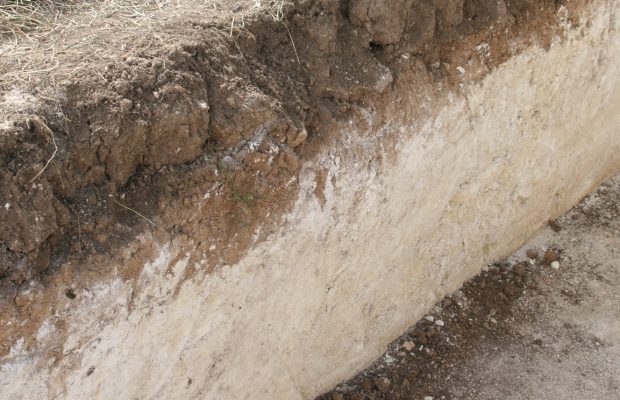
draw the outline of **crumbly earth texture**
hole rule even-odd
[[[554,221],[529,243],[510,257],[489,266],[479,275],[464,284],[460,290],[440,302],[421,320],[388,346],[386,353],[358,375],[317,399],[321,400],[404,399],[490,399],[618,399],[620,391],[620,175],[616,175],[564,216]]]
[[[233,23],[236,15],[230,11],[231,26],[224,26],[210,14],[185,21],[169,21],[144,33],[128,29],[126,33],[93,32],[112,44],[93,48],[88,52],[107,54],[85,65],[70,50],[83,45],[83,31],[64,30],[40,40],[38,52],[58,54],[52,67],[34,58],[30,70],[50,71],[45,74],[26,73],[13,67],[33,52],[13,56],[9,48],[2,48],[6,56],[0,64],[0,110],[4,120],[0,126],[0,280],[10,287],[53,272],[72,258],[80,263],[93,254],[106,254],[148,229],[165,238],[183,234],[198,243],[198,249],[215,253],[209,268],[234,262],[249,246],[258,225],[264,225],[258,240],[266,238],[295,194],[300,160],[311,156],[319,145],[328,145],[330,128],[334,120],[348,119],[364,124],[355,112],[359,104],[384,110],[392,101],[388,94],[403,81],[420,80],[420,85],[455,86],[463,74],[457,65],[470,65],[470,80],[477,80],[530,43],[549,45],[559,24],[560,1],[448,1],[432,2],[416,0],[347,2],[332,0],[311,0],[294,3],[281,18],[268,13],[250,14],[242,25]],[[568,20],[578,24],[579,1],[564,6]],[[110,54],[114,45],[126,50]]]

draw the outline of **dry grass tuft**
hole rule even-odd
[[[60,17],[65,10],[71,9],[75,2],[69,1],[47,0],[2,0],[0,3],[0,37],[11,37],[15,39],[26,36],[37,27]]]
[[[215,25],[231,31],[242,29],[247,19],[265,12],[276,21],[283,21],[287,0],[0,0],[0,91],[18,87],[30,91],[47,87],[53,88],[62,80],[72,79],[85,69],[96,70],[109,64],[123,60],[140,51],[178,42],[179,37],[188,37],[194,25]]]
[[[282,21],[284,17],[285,7],[287,4],[287,2],[283,0],[271,1],[267,0],[255,0],[255,7],[258,9],[263,9],[267,11],[272,17],[276,21]]]

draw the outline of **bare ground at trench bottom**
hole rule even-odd
[[[526,245],[509,257],[486,267],[482,273],[464,284],[460,290],[438,303],[426,316],[389,345],[384,355],[355,377],[341,384],[317,400],[408,399],[546,399],[550,400],[571,399],[610,400],[620,398],[620,174],[610,179],[573,209],[548,226]],[[557,258],[559,265],[555,264],[550,263]]]

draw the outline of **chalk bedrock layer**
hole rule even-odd
[[[184,398],[217,399],[309,399],[353,374],[384,351],[384,346],[418,318],[441,297],[453,291],[488,262],[511,252],[525,242],[546,220],[568,209],[598,184],[620,168],[620,36],[614,22],[620,19],[618,1],[590,9],[589,27],[571,31],[547,51],[534,46],[508,61],[479,83],[465,87],[465,95],[455,95],[431,118],[404,124],[396,122],[383,128],[398,135],[398,155],[379,172],[364,154],[376,151],[376,138],[342,129],[343,146],[329,149],[303,167],[299,197],[284,226],[271,239],[255,246],[239,263],[184,282],[177,296],[172,295],[190,256],[179,257],[177,244],[159,248],[159,256],[145,268],[138,280],[138,297],[131,299],[131,286],[115,279],[66,304],[71,334],[62,345],[66,355],[54,364],[49,351],[58,339],[51,324],[44,324],[39,333],[39,351],[25,352],[18,344],[0,362],[0,397],[4,399],[161,399]],[[323,204],[314,194],[318,169],[328,169]],[[382,110],[363,110],[369,119]]]

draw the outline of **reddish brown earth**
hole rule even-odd
[[[5,111],[10,124],[1,126],[0,140],[0,313],[7,321],[28,314],[28,326],[4,330],[0,336],[0,354],[5,354],[17,336],[36,331],[54,302],[45,287],[67,285],[67,297],[75,289],[65,283],[77,281],[86,286],[113,273],[102,269],[102,260],[120,258],[119,251],[142,234],[151,235],[158,244],[183,236],[197,254],[211,252],[207,271],[237,261],[251,244],[265,239],[277,227],[296,193],[300,162],[330,143],[333,123],[343,119],[366,123],[355,111],[356,105],[388,110],[381,118],[390,119],[391,92],[403,85],[436,87],[437,92],[458,84],[456,66],[469,62],[478,67],[475,81],[533,42],[547,46],[559,30],[558,7],[568,9],[569,22],[577,26],[579,11],[587,1],[406,0],[353,2],[330,0],[306,0],[289,8],[283,21],[274,21],[270,15],[257,15],[245,21],[245,26],[231,30],[205,20],[165,27],[160,34],[170,44],[140,43],[133,53],[71,73],[75,60],[66,60],[50,79],[28,84],[0,83],[4,96],[31,96],[39,103],[35,109],[10,107]],[[128,280],[136,277],[153,249],[139,246],[125,261],[126,269],[120,272]],[[481,57],[476,45],[486,42],[491,59]],[[53,98],[45,89],[54,82]],[[260,236],[252,237],[260,225]]]

